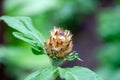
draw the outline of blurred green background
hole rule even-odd
[[[62,67],[71,67],[75,65],[88,67],[89,68],[93,70],[101,76],[106,80],[120,80],[120,0],[0,0],[0,16],[4,15],[15,16],[27,16],[31,17],[34,25],[37,30],[39,30],[44,36],[46,40],[49,36],[49,33],[51,29],[55,26],[62,27],[71,30],[74,36],[73,35],[73,40],[74,46],[73,50],[77,51],[82,59],[83,59],[83,62],[79,62],[78,60],[71,62],[67,62],[62,65]],[[0,80],[23,80],[27,75],[40,68],[46,66],[50,64],[49,61],[48,57],[45,55],[38,56],[33,54],[29,45],[26,43],[13,37],[12,33],[13,29],[10,28],[5,24],[1,21],[0,24]]]

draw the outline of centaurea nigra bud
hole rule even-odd
[[[65,30],[61,28],[57,28],[55,26],[53,30],[51,30],[49,39],[45,42],[45,48],[47,52],[48,55],[53,59],[65,59],[69,54],[72,50],[73,46],[72,39],[72,35],[69,30]]]

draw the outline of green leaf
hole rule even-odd
[[[15,37],[20,39],[24,41],[29,43],[29,44],[33,45],[38,42],[36,41],[38,40],[35,40],[34,36],[27,34],[25,34],[17,32],[13,32],[13,34]]]
[[[61,78],[67,80],[104,80],[101,78],[96,74],[92,71],[86,68],[80,67],[74,66],[76,67],[70,68],[58,68],[59,72]]]
[[[58,75],[58,71],[57,68],[53,67],[54,66],[50,66],[46,68],[41,70],[34,73],[33,73],[26,78],[24,79],[27,80],[55,80]]]
[[[43,54],[44,52],[43,48],[39,47],[43,45],[39,44],[37,46],[37,40],[31,35],[21,33],[17,32],[13,32],[13,34],[15,37],[27,42],[32,45],[32,52],[37,55]]]
[[[44,40],[44,38],[41,33],[40,33],[36,30],[35,29],[32,24],[32,22],[30,18],[28,17],[14,17],[6,16],[2,16],[1,19],[7,23],[9,27],[10,27],[17,30],[18,31],[25,34],[31,35],[35,38],[42,44],[43,44]]]
[[[45,40],[41,33],[39,32],[33,27],[31,19],[28,17],[14,17],[6,16],[2,16],[0,19],[6,22],[8,25],[9,26],[14,29],[20,32],[14,32],[13,35],[18,38],[30,44],[36,49],[38,49],[39,47],[40,51],[39,49],[40,53],[42,49],[43,52],[44,42]]]
[[[23,22],[22,19],[24,20],[25,19],[29,20],[28,19],[27,17],[14,17],[6,16],[2,16],[1,19],[5,21],[10,27],[19,31],[23,33],[27,33],[29,31],[26,27],[26,24],[28,27],[28,24],[25,23],[27,22]]]

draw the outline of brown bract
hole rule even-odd
[[[45,42],[45,47],[48,54],[51,58],[56,59],[65,59],[67,55],[71,52],[73,46],[72,39],[72,35],[69,30],[65,30],[61,28],[57,28],[55,26],[53,30],[51,30],[49,39]]]

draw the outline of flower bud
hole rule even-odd
[[[55,29],[51,30],[49,39],[45,42],[45,48],[49,56],[53,59],[64,59],[68,56],[71,51],[73,46],[72,39],[72,35],[69,30],[65,30],[61,28],[53,28]]]

